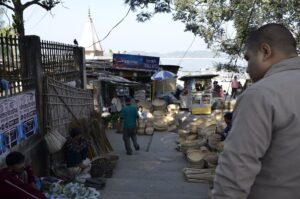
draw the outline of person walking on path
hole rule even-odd
[[[297,48],[296,41],[290,31],[282,25],[273,23],[265,25],[256,30],[250,32],[245,45],[245,58],[248,62],[248,66],[247,70],[254,83],[251,87],[247,88],[238,100],[233,115],[233,123],[230,133],[226,139],[224,149],[219,158],[219,165],[217,166],[212,193],[214,199],[279,199],[288,198],[293,199],[300,198],[300,121],[300,108],[299,104],[300,98],[300,59],[297,54]]]
[[[137,124],[139,117],[137,107],[131,103],[131,99],[127,98],[126,101],[126,106],[122,109],[121,113],[121,117],[123,121],[123,138],[127,155],[132,155],[132,150],[130,140],[131,139],[133,143],[135,149],[139,151],[140,147],[137,142],[136,129],[137,131]]]
[[[237,91],[239,87],[239,83],[237,79],[237,76],[234,76],[234,78],[231,83],[232,92],[231,93],[231,98],[235,99],[237,96]]]

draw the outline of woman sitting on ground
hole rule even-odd
[[[88,148],[90,144],[90,142],[84,138],[82,137],[82,133],[80,129],[78,128],[72,128],[70,132],[71,138],[67,141],[66,146],[66,160],[67,166],[72,175],[77,176],[81,174],[86,174],[89,172],[90,168],[90,162],[87,157]]]

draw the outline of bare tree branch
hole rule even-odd
[[[25,9],[30,6],[34,4],[40,3],[39,2],[39,0],[32,0],[34,1],[30,1],[26,3],[23,5],[23,9]]]
[[[65,6],[64,2],[65,3],[64,1],[60,1],[61,6],[66,9],[71,9],[69,7]]]
[[[23,5],[23,9],[25,9],[30,6],[35,4],[38,5],[48,11],[52,9],[55,5],[61,3],[58,1],[53,1],[53,4],[51,4],[41,3],[40,0],[35,0],[28,2]]]
[[[4,6],[9,9],[14,11],[14,8],[4,3],[0,3],[0,5]]]

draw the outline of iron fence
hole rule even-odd
[[[0,80],[6,80],[4,82],[8,82],[8,89],[5,90],[1,83],[0,86],[0,97],[9,96],[30,90],[35,88],[33,71],[35,66],[30,66],[31,53],[35,53],[41,56],[42,73],[61,82],[69,82],[73,81],[80,82],[82,70],[81,72],[82,59],[81,55],[82,51],[78,46],[46,41],[40,41],[39,47],[30,52],[28,50],[31,44],[26,40],[26,36],[21,38],[14,36],[0,34]]]
[[[8,90],[5,90],[5,86],[1,84],[0,89],[0,97],[11,95],[26,91],[34,87],[33,82],[33,77],[27,72],[25,64],[21,60],[22,55],[22,51],[20,47],[20,41],[18,37],[10,35],[5,35],[1,34],[0,37],[0,79],[8,81]]]
[[[61,82],[66,82],[75,81],[80,79],[80,66],[76,52],[77,46],[64,44],[55,42],[45,41],[41,41],[41,45],[42,63],[43,70],[46,75],[55,79]]]

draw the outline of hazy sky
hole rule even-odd
[[[88,8],[90,8],[92,16],[99,38],[102,39],[115,24],[125,15],[128,10],[128,6],[124,4],[124,0],[64,0],[66,8],[59,5],[52,10],[53,16],[48,12],[37,6],[32,6],[25,11],[25,30],[27,35],[39,35],[42,39],[68,43],[72,43],[75,37],[80,42],[85,23],[87,20]],[[189,32],[184,32],[184,24],[172,20],[171,14],[161,14],[157,15],[149,21],[144,23],[137,23],[135,13],[131,12],[128,16],[110,35],[107,39],[102,42],[102,46],[107,53],[110,48],[115,52],[120,51],[133,51],[135,50],[153,52],[162,52],[185,51],[193,40],[194,35]],[[207,48],[202,39],[196,38],[191,50],[202,50]]]

